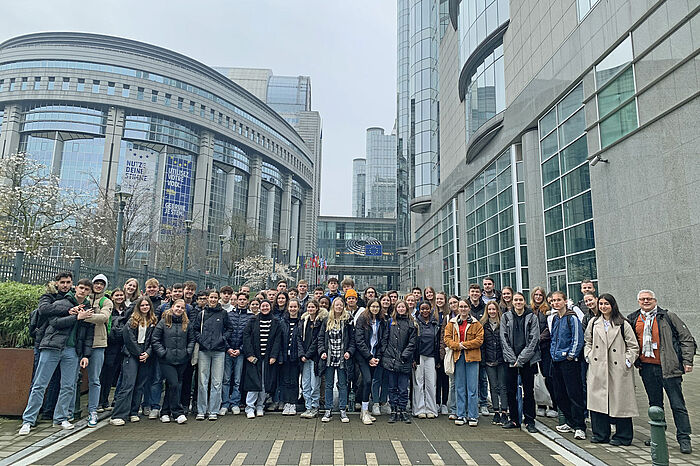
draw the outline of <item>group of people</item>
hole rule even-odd
[[[677,314],[659,307],[652,290],[638,292],[639,309],[624,318],[613,295],[596,293],[592,280],[581,282],[582,301],[573,304],[562,291],[548,292],[537,286],[527,296],[507,286],[498,291],[491,277],[469,287],[467,297],[450,296],[431,287],[415,288],[401,298],[396,290],[381,294],[372,286],[359,295],[351,279],[329,279],[327,289],[318,286],[312,291],[303,279],[291,290],[283,279],[275,289],[260,291],[252,297],[249,287],[198,290],[194,281],[166,288],[153,278],[146,281],[143,294],[133,277],[106,297],[107,279],[103,274],[74,283],[69,272],[59,274],[32,314],[30,329],[35,339],[35,371],[20,434],[28,434],[42,411],[52,417],[54,424],[71,430],[79,366],[88,372],[88,427],[97,426],[98,413],[111,410],[111,425],[139,422],[141,415],[167,422],[185,423],[190,412],[197,419],[214,421],[228,413],[255,418],[280,409],[283,415],[296,415],[298,405],[302,407],[301,417],[329,422],[337,411],[341,422],[349,422],[348,412],[359,408],[361,423],[369,425],[385,414],[390,422],[412,423],[411,418],[432,419],[445,414],[457,425],[477,426],[480,416],[492,416],[492,423],[507,429],[525,428],[536,433],[536,416],[559,417],[558,431],[586,440],[586,418],[590,416],[591,442],[630,445],[633,437],[632,418],[638,414],[634,393],[634,367],[638,368],[650,405],[663,407],[663,391],[669,396],[681,452],[690,454],[690,423],[681,388],[682,375],[692,370],[696,341]],[[552,401],[539,406],[535,399],[535,379],[540,376]],[[112,403],[108,398],[116,385]]]

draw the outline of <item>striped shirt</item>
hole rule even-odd
[[[299,317],[292,318],[291,316],[289,319],[289,333],[288,346],[287,351],[288,355],[291,355],[291,349],[293,342],[293,337],[295,328],[299,321]]]
[[[264,320],[261,317],[260,324],[260,350],[262,356],[266,356],[269,335],[271,327],[271,322],[272,322],[271,318]]]

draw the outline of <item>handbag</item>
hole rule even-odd
[[[446,375],[453,375],[455,369],[453,355],[453,350],[447,346],[445,349],[445,354],[443,362],[444,371]]]
[[[546,386],[544,376],[539,372],[535,374],[534,383],[534,398],[537,405],[553,406],[552,400],[549,392]]]
[[[198,361],[199,352],[200,346],[199,342],[195,342],[194,349],[191,358],[191,365],[193,366],[197,365]],[[200,336],[203,330],[204,313],[204,309],[202,312],[202,316],[200,326]]]

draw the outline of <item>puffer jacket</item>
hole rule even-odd
[[[52,310],[53,316],[49,318],[39,347],[42,350],[46,349],[53,350],[64,350],[75,328],[74,347],[79,358],[91,356],[94,334],[94,325],[78,320],[76,315],[70,315],[69,310],[78,304],[73,293],[68,291],[63,298],[54,302],[52,306]],[[88,307],[87,299],[83,304]]]
[[[515,354],[514,349],[514,310],[509,311],[504,314],[501,319],[500,334],[504,362],[511,364],[517,363],[518,366],[522,367],[526,364],[532,365],[537,363],[541,360],[540,345],[540,329],[538,317],[527,307],[523,311],[525,338],[525,347],[519,354]]]
[[[141,354],[145,352],[150,356],[147,361],[149,363],[153,354],[152,341],[152,336],[155,326],[150,324],[146,329],[146,333],[144,343],[138,343],[138,327],[132,328],[130,319],[125,322],[122,331],[123,343],[122,352],[125,356],[138,359]]]
[[[382,343],[386,336],[388,323],[386,319],[379,320],[377,341],[372,355],[370,342],[373,330],[370,319],[361,314],[356,321],[355,330],[356,353],[356,357],[361,357],[367,361],[373,357],[382,360]]]
[[[415,325],[408,315],[397,315],[396,319],[392,319],[389,323],[385,337],[382,343],[382,353],[383,355],[381,363],[383,368],[390,371],[404,373],[411,373],[417,342],[417,330]]]
[[[163,320],[159,321],[153,332],[152,341],[152,346],[154,351],[160,360],[171,365],[179,365],[187,363],[190,359],[194,349],[194,334],[192,324],[188,325],[187,330],[182,329],[182,316],[172,315],[172,324],[169,328]]]
[[[301,318],[299,325],[300,331],[296,334],[297,353],[299,358],[304,357],[308,360],[312,360],[318,363],[319,355],[317,351],[318,345],[318,338],[322,327],[325,323],[328,316],[328,311],[322,308],[316,315],[315,319],[311,320],[309,313],[304,313]]]
[[[482,356],[482,360],[486,365],[495,366],[504,362],[503,351],[500,334],[500,324],[493,330],[488,320],[486,323],[482,325],[484,330],[484,342],[481,348]]]
[[[66,293],[60,292],[56,287],[56,283],[52,281],[47,284],[46,291],[39,299],[37,307],[30,315],[30,333],[34,340],[34,348],[38,351],[48,323],[48,319],[51,315],[52,307],[53,303],[58,300],[63,299]]]
[[[554,362],[560,362],[569,359],[578,359],[584,346],[584,334],[581,321],[574,310],[569,308],[561,318],[555,311],[551,325],[551,342],[550,353]]]
[[[444,332],[444,337],[445,345],[453,350],[453,356],[454,362],[457,362],[462,354],[464,354],[465,362],[474,362],[481,361],[481,351],[480,349],[483,344],[484,338],[484,330],[479,321],[470,316],[467,317],[468,326],[466,330],[466,338],[462,340],[459,332],[460,318],[457,316],[449,320]],[[463,342],[466,348],[460,347]]]
[[[227,312],[227,315],[232,328],[231,337],[229,341],[232,349],[242,350],[243,344],[243,335],[246,327],[251,318],[255,316],[247,309],[241,309],[235,308]]]
[[[95,325],[94,334],[93,348],[104,348],[108,346],[107,325],[112,312],[113,304],[110,298],[106,297],[104,292],[97,294],[92,294],[87,298],[93,310],[93,316],[84,321]]]
[[[200,351],[211,351],[224,352],[231,348],[230,342],[233,329],[226,313],[220,305],[212,308],[207,306],[201,311],[197,313],[195,320],[192,324],[195,336],[195,341],[199,343],[200,347]]]

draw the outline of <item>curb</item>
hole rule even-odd
[[[607,466],[607,464],[596,457],[595,456],[564,437],[544,424],[536,420],[535,422],[538,431],[550,440],[554,442],[588,463],[594,466]]]

